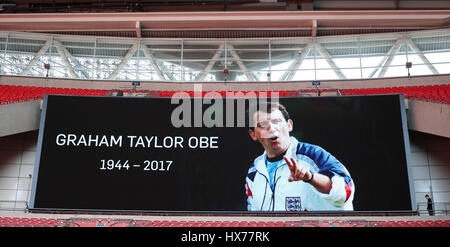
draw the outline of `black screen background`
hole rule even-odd
[[[170,121],[171,113],[177,105],[170,104],[170,99],[160,98],[98,97],[75,96],[48,96],[44,131],[41,146],[41,153],[33,207],[42,209],[130,210],[149,211],[246,211],[246,200],[244,186],[247,171],[254,159],[263,152],[261,145],[251,140],[248,134],[248,128],[173,128]],[[399,95],[359,96],[283,98],[279,101],[286,106],[294,123],[294,129],[292,133],[298,140],[321,146],[333,155],[345,165],[354,180],[356,191],[353,203],[355,211],[380,211],[411,210],[411,202],[400,107]],[[219,149],[181,149],[166,149],[114,147],[62,147],[55,144],[56,137],[59,133],[82,135],[123,135],[125,145],[127,135],[183,136],[185,141],[192,136],[219,136]],[[141,164],[145,160],[174,160],[170,172],[145,172],[134,167],[128,170],[100,171],[101,159],[124,160]],[[203,105],[204,111],[209,105]]]

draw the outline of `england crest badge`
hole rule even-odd
[[[286,211],[301,211],[301,198],[299,197],[286,197],[285,199],[285,203]]]

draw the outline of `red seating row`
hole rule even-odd
[[[59,225],[60,225],[63,220],[54,219],[52,218],[48,219],[44,218],[33,218],[5,217],[0,217],[0,227],[25,227],[29,226],[38,227],[55,227]]]
[[[264,96],[268,97],[273,96],[282,97],[299,96],[299,90],[288,90],[286,91],[202,91],[198,92],[192,91],[153,91],[151,96],[158,97],[171,97],[178,93],[182,92],[188,94],[189,97],[194,97],[198,96],[205,97],[217,97],[219,93],[220,97],[230,97],[228,96],[237,97],[260,97]],[[179,95],[182,96],[184,95]]]
[[[371,228],[372,227],[450,227],[450,221],[448,220],[444,221],[440,220],[434,220],[436,221],[431,220],[421,221],[414,221],[410,220],[408,221],[373,221],[369,222]]]
[[[341,95],[362,95],[385,94],[404,94],[405,98],[413,100],[417,100],[436,103],[450,104],[450,84],[442,84],[444,85],[410,86],[379,88],[342,89],[341,90],[331,89],[319,89],[322,95],[325,93],[335,93],[339,91]],[[291,97],[300,96],[303,94],[317,94],[316,89],[302,89],[300,90],[276,91],[218,91],[214,94],[209,91],[193,92],[195,91],[153,91],[148,95],[151,97],[171,97],[180,92],[187,93],[189,97],[201,96],[204,97],[213,97],[217,96],[217,92],[222,97],[226,97],[230,95],[237,97],[256,97],[264,95],[268,97],[272,96],[285,97]]]
[[[450,227],[450,220],[428,220],[386,221],[347,220],[337,220],[331,221],[323,220],[279,221],[200,221],[152,220],[112,219],[52,219],[38,218],[0,217],[0,227],[89,227]]]
[[[384,94],[397,94],[402,93],[408,99],[424,101],[428,102],[450,104],[450,84],[444,84],[440,85],[415,86],[399,87],[373,88],[346,89],[340,91],[342,95],[361,95]]]
[[[35,100],[42,99],[44,94],[69,95],[82,95],[99,96],[103,96],[107,95],[110,91],[109,90],[91,89],[67,88],[44,87],[26,86],[0,85],[0,102],[3,104],[31,101]]]
[[[360,95],[383,94],[397,94],[402,93],[408,99],[439,103],[450,104],[450,84],[444,84],[442,85],[437,85],[397,87],[377,88],[342,89],[338,91],[343,95]],[[32,86],[22,86],[0,85],[0,100],[1,104],[7,104],[42,99],[44,94],[75,95],[105,96],[118,90],[83,89],[73,88],[36,87]],[[215,97],[219,95],[222,97],[227,97],[231,95],[234,97],[259,97],[264,96],[269,97],[273,96],[284,97],[295,97],[303,94],[316,93],[312,88],[307,90],[290,90],[268,91],[213,91],[201,91],[201,97]],[[200,95],[199,92],[189,91],[137,91],[125,90],[124,93],[146,93],[150,97],[170,97],[179,92],[187,93],[191,98]],[[320,89],[321,93],[332,92],[336,92],[337,90]]]
[[[268,221],[270,222],[258,221],[162,221],[157,220],[153,221],[136,221],[134,226],[149,227],[285,227],[285,222],[280,221],[274,222]]]

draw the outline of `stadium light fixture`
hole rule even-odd
[[[48,63],[44,64],[44,68],[46,69],[46,77],[48,77],[49,76],[50,64],[46,64]]]
[[[410,68],[412,68],[412,62],[406,62],[406,67],[408,71],[408,77],[410,77]]]

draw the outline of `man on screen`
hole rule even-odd
[[[245,187],[247,196],[247,210],[252,211],[304,211],[327,210],[353,210],[354,184],[347,169],[333,156],[322,148],[318,146],[300,142],[295,137],[291,137],[290,133],[293,129],[293,122],[284,106],[278,103],[267,102],[249,117],[253,117],[253,121],[249,134],[254,141],[259,141],[265,150],[263,154],[256,158],[248,171]]]

